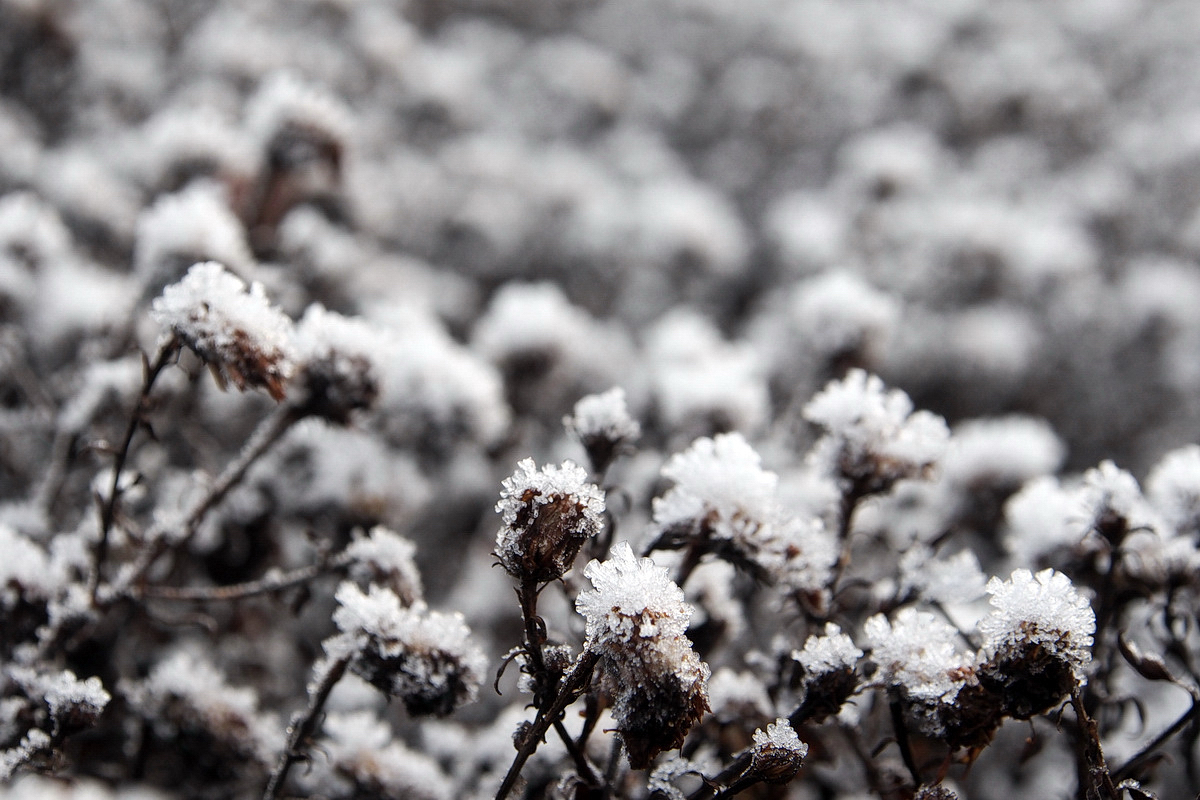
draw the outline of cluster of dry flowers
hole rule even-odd
[[[1200,8],[1191,0],[841,2],[837,0],[357,0],[93,0],[0,0],[0,799],[104,800],[548,798],[554,800],[1149,798],[1189,796],[1200,783],[1200,452],[1200,423],[1200,135],[1188,98],[1200,98]]]

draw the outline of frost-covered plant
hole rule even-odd
[[[421,606],[405,607],[393,591],[374,585],[365,593],[354,584],[346,582],[338,588],[336,595],[339,605],[332,618],[344,636],[326,644],[331,659],[349,658],[349,669],[390,696],[400,699],[411,715],[444,715],[475,698],[482,682],[486,658],[471,639],[471,635],[461,616],[430,611]]]
[[[575,607],[586,619],[585,651],[598,656],[605,689],[614,699],[614,716],[632,767],[643,769],[657,753],[680,747],[690,729],[709,708],[706,685],[711,670],[698,658],[685,634],[692,609],[684,601],[682,592],[669,578],[666,570],[647,559],[637,559],[626,542],[616,544],[608,561],[592,561],[583,572],[594,588],[580,593]]]
[[[804,417],[822,427],[826,433],[814,449],[812,457],[817,466],[854,487],[853,491],[861,495],[885,491],[900,479],[924,477],[943,454],[949,439],[949,431],[941,418],[926,411],[914,411],[911,401],[901,390],[885,390],[882,380],[861,370],[851,370],[843,380],[832,382],[805,406]]]
[[[1008,582],[993,577],[987,587],[993,609],[979,624],[985,660],[978,671],[982,682],[1002,697],[1002,706],[1006,714],[1022,720],[1054,706],[1086,678],[1096,626],[1095,615],[1088,601],[1079,595],[1066,575],[1049,569],[1034,574],[1020,568],[1013,572]]]
[[[495,555],[506,571],[519,580],[543,583],[560,578],[570,568],[584,543],[600,531],[605,507],[604,492],[586,480],[587,472],[568,460],[560,466],[547,465],[539,470],[531,458],[518,463],[517,471],[503,483],[501,497],[496,507],[503,524],[497,536]]]
[[[203,262],[192,266],[181,282],[168,286],[152,306],[152,316],[167,332],[174,335],[213,369],[213,373],[221,383],[230,382],[240,389],[261,387],[278,401],[286,394],[285,384],[293,368],[292,322],[267,300],[263,286],[256,283],[247,288],[244,282],[216,262]]]

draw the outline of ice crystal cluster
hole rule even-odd
[[[245,283],[218,263],[210,261],[196,264],[180,282],[170,285],[153,303],[152,316],[164,329],[177,336],[219,374],[239,388],[262,387],[278,400],[285,395],[284,384],[292,370],[291,339],[291,321],[268,301],[263,284],[256,283],[247,288]]]
[[[678,586],[673,583],[664,568],[634,555],[627,542],[615,546],[610,559],[604,562],[592,561],[583,571],[594,587],[579,594],[575,608],[586,619],[586,648],[600,655],[600,668],[616,700],[613,712],[632,766],[643,769],[657,753],[679,747],[691,728],[709,708],[706,683],[711,669],[701,661],[685,634],[692,611]]]
[[[613,0],[274,0],[205,2],[0,0],[0,797],[193,799],[299,797],[530,800],[812,796],[848,798],[1192,797],[1200,758],[1192,699],[1200,678],[1200,135],[1200,7],[1192,0],[878,2]]]
[[[470,631],[460,615],[427,610],[421,605],[405,608],[396,594],[387,588],[372,585],[366,593],[347,581],[338,588],[336,595],[339,606],[332,617],[336,625],[351,641],[354,650],[350,662],[350,669],[391,697],[398,697],[412,715],[444,715],[475,699],[484,676],[486,658],[472,639]],[[338,643],[339,650],[346,644]]]
[[[586,480],[587,472],[569,460],[560,466],[548,465],[539,470],[532,459],[524,459],[518,464],[517,471],[503,483],[501,497],[495,509],[501,515],[503,526],[497,535],[496,554],[501,564],[513,576],[543,582],[561,577],[571,566],[583,543],[600,531],[605,504],[604,493]]]

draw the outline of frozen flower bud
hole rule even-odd
[[[739,432],[699,438],[685,451],[671,456],[662,469],[662,475],[676,483],[665,495],[653,501],[653,522],[660,532],[704,532],[719,539],[747,542],[765,525],[769,525],[779,514],[775,493],[778,479],[775,473],[761,469],[761,457]]]
[[[976,679],[973,655],[960,651],[954,642],[959,632],[946,622],[930,613],[907,607],[900,610],[890,624],[881,613],[869,618],[864,622],[864,632],[871,647],[871,659],[879,666],[881,680],[898,693],[908,714],[922,733],[944,739],[952,746],[983,746],[1002,719],[996,699]]]
[[[387,354],[387,349],[382,334],[363,320],[345,317],[316,304],[308,308],[295,329],[295,346],[298,370],[291,384],[297,391],[293,401],[308,413],[338,424],[348,424],[353,411],[372,407],[380,391],[380,380],[373,360]]]
[[[202,655],[180,650],[155,664],[146,679],[123,686],[123,693],[133,709],[153,728],[155,742],[165,747],[203,753],[212,758],[247,765],[255,761],[261,766],[272,763],[283,743],[277,718],[260,708],[257,694],[252,688],[230,686],[221,672]],[[188,765],[200,772],[213,767],[207,757]]]
[[[247,275],[255,262],[246,241],[243,225],[229,207],[219,188],[215,184],[197,183],[178,193],[161,196],[139,216],[134,249],[134,269],[142,285],[146,300],[157,294],[168,284],[177,282],[194,263],[206,261],[218,261],[236,274]]]
[[[390,727],[370,711],[347,713],[329,713],[322,724],[323,735],[314,749],[312,769],[300,775],[301,782],[309,791],[334,800],[369,797],[404,798],[408,800],[448,800],[455,796],[452,783],[437,762],[428,756],[411,750],[393,736]]]
[[[1200,532],[1200,446],[1188,445],[1165,455],[1151,471],[1146,481],[1147,496],[1155,509],[1177,535],[1194,536]]]
[[[360,582],[377,584],[393,591],[405,606],[412,606],[423,599],[423,587],[419,571],[414,560],[416,547],[410,540],[383,526],[374,526],[366,537],[358,531],[345,551],[353,560],[350,569],[351,576]]]
[[[909,548],[900,559],[900,584],[902,593],[912,592],[931,602],[944,603],[967,603],[980,598],[984,594],[985,578],[975,554],[967,549],[946,558],[937,558],[928,546],[918,544]]]
[[[80,680],[70,671],[44,673],[25,667],[12,667],[9,671],[10,676],[30,699],[44,703],[51,722],[51,732],[58,738],[94,726],[111,698],[97,676]]]
[[[804,417],[825,429],[826,433],[814,449],[812,459],[829,473],[850,481],[862,495],[888,491],[898,479],[925,478],[948,446],[949,431],[942,417],[923,411],[913,412],[911,400],[900,390],[885,391],[884,383],[877,377],[855,368],[843,380],[831,382],[808,403],[804,410]]]
[[[781,718],[770,724],[765,732],[760,729],[755,730],[753,737],[752,761],[750,769],[763,782],[774,784],[785,784],[794,778],[808,752],[808,746],[800,740],[794,729],[786,719]]]
[[[1092,533],[1097,534],[1114,546],[1119,547],[1130,532],[1152,527],[1154,521],[1150,507],[1143,497],[1136,479],[1128,472],[1117,467],[1112,461],[1106,460],[1097,467],[1089,470],[1084,474],[1083,485],[1078,491],[1078,502],[1082,507],[1077,512],[1078,534],[1080,538]]]
[[[495,553],[501,564],[511,575],[519,579],[546,582],[558,579],[569,570],[584,542],[599,532],[602,526],[605,498],[602,489],[586,481],[587,471],[567,460],[560,466],[548,465],[538,470],[533,459],[523,459],[518,465],[516,472],[503,482],[501,496],[495,510],[502,515],[503,524],[498,534]]]
[[[1066,550],[1078,544],[1082,536],[1077,525],[1079,510],[1075,494],[1061,487],[1057,479],[1051,476],[1044,476],[1030,481],[1006,502],[1004,512],[1007,531],[1004,541],[1005,548],[1017,558],[1019,563],[1034,564],[1044,563],[1059,550]]]
[[[823,635],[809,635],[802,650],[793,651],[792,658],[799,663],[804,671],[803,682],[804,696],[794,718],[819,722],[838,713],[843,705],[857,689],[858,681],[856,670],[858,661],[864,654],[836,624],[827,623]]]
[[[182,281],[168,286],[152,305],[152,315],[157,322],[175,335],[209,365],[220,382],[231,381],[237,388],[262,387],[277,401],[285,397],[284,385],[291,371],[291,321],[278,309],[270,305],[261,284],[255,282],[248,290],[244,282],[215,262],[204,262],[192,266]]]
[[[604,562],[591,561],[583,572],[595,588],[581,593],[576,600],[576,610],[586,619],[586,649],[598,655],[602,677],[615,699],[613,714],[633,768],[644,769],[658,753],[680,747],[689,730],[709,708],[706,684],[711,671],[697,656],[685,634],[692,611],[681,590],[668,576],[667,570],[646,559],[636,558],[627,542],[615,545],[610,559]]]
[[[632,450],[634,444],[641,434],[640,424],[631,417],[627,408],[624,390],[618,386],[605,392],[586,396],[576,403],[572,415],[564,417],[564,426],[581,442],[587,453],[593,470],[598,473],[604,473],[618,455]]]
[[[757,718],[768,719],[774,715],[773,704],[763,682],[751,672],[736,672],[728,667],[722,667],[713,674],[708,682],[708,691],[712,713],[717,720],[726,724]]]
[[[994,610],[979,623],[986,661],[979,669],[980,681],[1002,697],[1004,712],[1018,719],[1027,719],[1052,707],[1079,682],[1085,679],[1086,669],[1091,659],[1095,617],[1088,601],[1078,594],[1067,576],[1050,568],[1034,574],[1018,568],[1006,582],[993,577],[986,587]]]
[[[411,715],[446,715],[475,698],[486,666],[486,660],[460,615],[428,611],[421,605],[406,609],[395,592],[374,585],[364,594],[353,582],[340,584],[335,596],[340,606],[334,613],[334,622],[342,632],[351,637],[357,650],[350,663],[351,670],[390,696],[398,697]]]

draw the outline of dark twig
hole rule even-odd
[[[314,734],[324,706],[333,688],[344,674],[352,657],[346,654],[329,665],[319,683],[310,694],[309,704],[305,712],[294,717],[288,731],[288,741],[272,774],[263,795],[263,800],[274,800],[278,797],[292,765],[304,757],[302,746]]]
[[[1078,728],[1077,745],[1079,758],[1086,770],[1088,785],[1080,787],[1082,796],[1099,800],[1118,800],[1120,794],[1116,788],[1104,758],[1100,741],[1097,722],[1088,715],[1084,703],[1081,689],[1077,684],[1071,692],[1071,703],[1076,715]]]
[[[156,525],[147,536],[153,543],[143,554],[133,570],[133,582],[141,581],[157,559],[170,549],[187,543],[194,535],[209,512],[220,503],[242,479],[251,466],[275,444],[293,425],[304,417],[304,413],[294,407],[286,405],[279,407],[257,427],[237,458],[226,467],[200,499],[184,514],[180,532],[170,534],[164,525]]]
[[[1167,728],[1144,745],[1131,757],[1115,770],[1112,776],[1112,781],[1119,782],[1131,776],[1129,774],[1171,738],[1186,728],[1188,724],[1200,717],[1200,698],[1193,695],[1191,707]]]
[[[900,698],[894,690],[889,690],[888,695],[890,714],[897,745],[898,745],[903,761],[911,776],[915,787],[919,787],[922,783],[922,778],[911,747]]]
[[[116,513],[119,496],[119,482],[129,455],[135,433],[144,422],[149,404],[149,397],[154,384],[163,370],[178,352],[180,346],[176,337],[172,336],[161,343],[152,361],[143,358],[143,384],[134,410],[129,419],[121,444],[116,451],[109,491],[101,506],[100,533],[96,545],[88,589],[93,605],[97,603],[97,594],[109,548],[110,534]]]
[[[539,710],[538,716],[529,728],[524,732],[521,746],[502,782],[497,792],[495,800],[504,800],[510,793],[515,785],[521,770],[528,759],[536,750],[543,737],[555,721],[559,721],[564,711],[578,696],[589,682],[598,657],[593,651],[585,650],[565,678],[560,687],[558,695],[547,709]]]
[[[190,587],[144,586],[131,593],[134,597],[190,602],[229,601],[278,592],[306,583],[322,575],[344,569],[352,563],[353,559],[348,553],[343,552],[320,562],[283,573],[270,574],[255,580],[233,585],[209,587]]]

